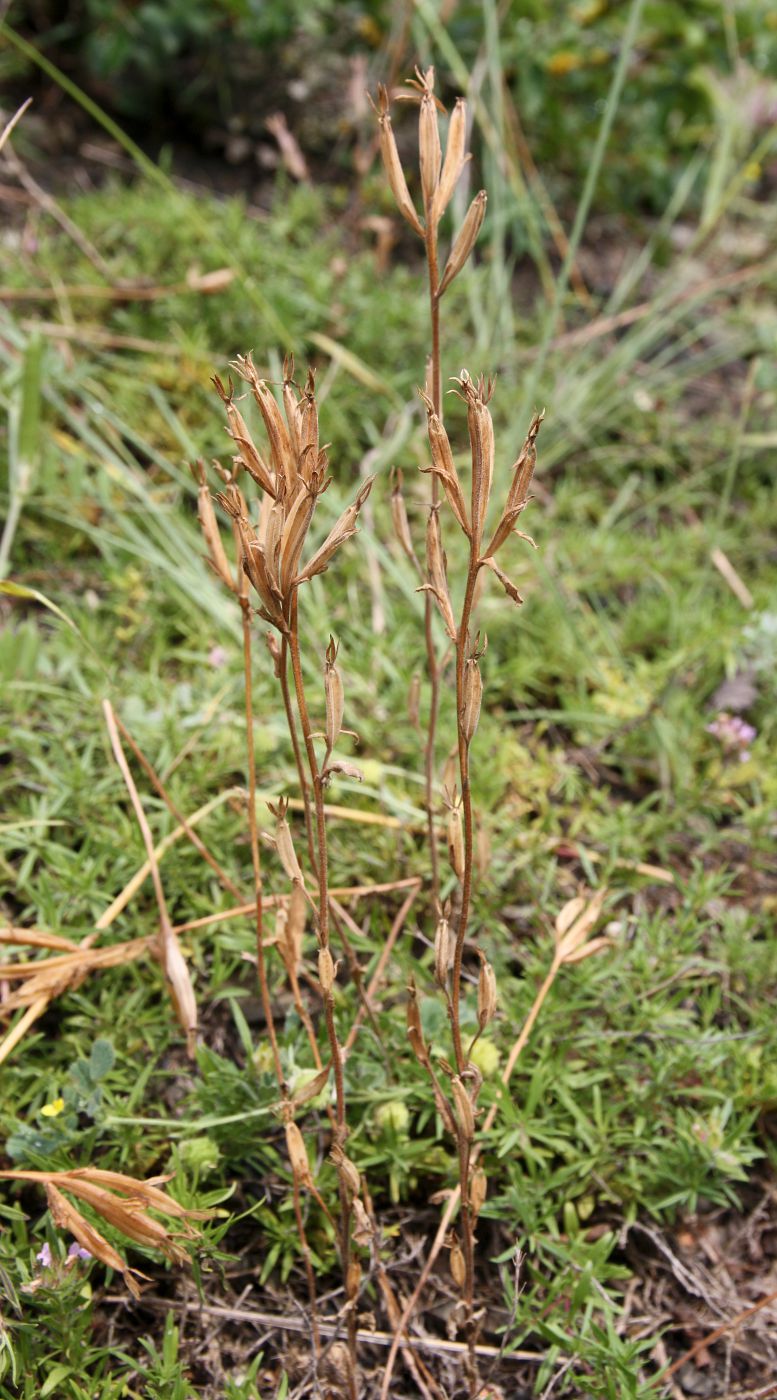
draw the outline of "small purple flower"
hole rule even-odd
[[[79,1259],[86,1261],[90,1260],[93,1256],[89,1251],[82,1247],[74,1240],[69,1247],[67,1258],[68,1261]]]
[[[43,1268],[49,1268],[52,1264],[52,1256],[49,1243],[45,1242],[40,1251],[36,1254],[36,1259]]]
[[[706,731],[718,739],[728,755],[737,755],[741,763],[751,758],[749,746],[757,735],[757,729],[739,716],[734,716],[722,710],[715,719],[706,726]]]
[[[208,663],[215,669],[220,669],[225,665],[228,659],[228,654],[224,647],[217,645],[211,649],[208,655]]]

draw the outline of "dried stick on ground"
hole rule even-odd
[[[160,920],[159,956],[178,1020],[186,1036],[189,1056],[194,1057],[198,1021],[196,1002],[188,968],[169,917],[149,826],[123,750],[112,706],[106,698],[103,702],[103,710],[112,748],[130,797],[140,827],[150,866]]]

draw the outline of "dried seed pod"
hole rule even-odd
[[[326,729],[325,734],[328,753],[333,750],[341,732],[344,709],[344,690],[341,676],[335,664],[338,648],[330,634],[329,644],[327,648],[324,675],[326,714]]]
[[[319,453],[319,440],[318,413],[314,390],[314,371],[309,368],[302,402],[300,440],[300,471],[304,481],[309,481],[311,473],[317,462]]]
[[[421,98],[419,116],[419,149],[421,182],[425,211],[430,211],[439,182],[442,157],[437,110],[434,98],[431,92],[424,92]]]
[[[359,1260],[352,1257],[349,1261],[346,1276],[346,1296],[349,1300],[353,1300],[358,1295],[362,1274],[362,1269]]]
[[[316,495],[313,488],[300,480],[301,488],[287,516],[280,543],[280,560],[279,571],[280,587],[283,597],[287,596],[297,571],[302,551],[316,504]]]
[[[325,571],[332,557],[339,547],[356,533],[356,523],[361,509],[369,495],[374,480],[374,476],[367,479],[359,491],[354,501],[339,518],[324,542],[308,562],[294,581],[296,586]]]
[[[492,1020],[496,1010],[497,1002],[497,986],[495,974],[492,965],[482,956],[479,973],[478,988],[478,1023],[481,1030]]]
[[[294,373],[294,359],[292,354],[284,357],[282,394],[285,413],[291,446],[297,472],[299,472],[301,463],[301,439],[302,415],[300,405],[298,401],[293,377]]]
[[[391,477],[391,492],[390,503],[393,523],[396,536],[404,552],[413,563],[417,562],[413,545],[402,486],[403,482],[403,476],[400,469],[392,468]]]
[[[198,1023],[197,1006],[189,969],[178,942],[177,936],[170,930],[168,936],[162,939],[162,961],[165,977],[178,1021],[186,1036],[187,1044],[187,1052],[192,1059],[195,1052]]]
[[[233,401],[233,386],[230,378],[228,391],[219,378],[214,375],[212,381],[225,406],[228,420],[228,431],[239,450],[239,456],[237,460],[263,489],[274,497],[276,488],[273,473],[257,449],[243,418]]]
[[[586,899],[581,896],[576,896],[565,903],[555,920],[555,938],[558,945],[568,930],[586,906]]]
[[[455,874],[460,882],[464,880],[465,860],[464,841],[461,806],[459,802],[454,802],[449,806],[447,821],[447,839],[450,862]]]
[[[458,1075],[453,1075],[451,1079],[451,1088],[457,1118],[462,1135],[467,1141],[471,1141],[475,1134],[475,1119],[471,1100],[461,1079]]]
[[[429,1053],[424,1040],[422,1029],[414,979],[410,977],[407,988],[408,998],[406,1014],[407,1018],[407,1029],[408,1039],[416,1057],[422,1065],[429,1066]]]
[[[429,582],[421,587],[431,592],[437,603],[448,634],[452,641],[456,641],[456,624],[447,579],[446,559],[442,546],[438,506],[432,506],[430,510],[426,537],[427,565]]]
[[[389,184],[400,212],[422,238],[424,237],[424,228],[418,216],[410,196],[394,136],[388,105],[388,99],[385,88],[380,87],[379,92],[382,109],[379,114],[379,136],[381,153]]]
[[[472,1174],[469,1192],[470,1207],[474,1215],[478,1216],[487,1198],[487,1176],[485,1170],[479,1166]]]
[[[370,1218],[359,1196],[356,1196],[351,1204],[354,1216],[353,1240],[359,1247],[368,1247],[374,1236],[374,1229]]]
[[[319,980],[324,997],[329,998],[332,994],[335,978],[335,968],[329,947],[320,947],[318,953],[318,968]]]
[[[492,556],[482,558],[479,565],[488,567],[498,579],[510,599],[518,605],[522,604],[524,600],[513,583]]]
[[[302,885],[295,883],[289,900],[279,905],[276,923],[276,936],[278,947],[285,965],[291,972],[296,972],[301,963],[303,942],[307,911],[307,901]]]
[[[300,1185],[309,1188],[313,1185],[313,1180],[308,1155],[300,1129],[294,1121],[288,1121],[285,1125],[285,1131],[288,1155],[294,1176]]]
[[[466,743],[470,744],[477,728],[481,707],[483,685],[477,656],[472,656],[466,659],[464,666],[462,692],[461,729]]]
[[[464,1256],[458,1241],[454,1239],[454,1241],[451,1245],[449,1257],[450,1267],[452,1277],[457,1287],[461,1288],[465,1285],[466,1279],[466,1268]]]
[[[596,891],[580,913],[575,916],[573,921],[565,930],[564,935],[557,939],[556,956],[560,962],[580,961],[580,953],[601,914],[604,901],[608,892],[606,887],[602,887]],[[565,913],[563,909],[559,918]]]
[[[504,510],[491,541],[486,551],[486,555],[494,555],[515,528],[516,522],[528,503],[528,493],[536,463],[536,439],[544,417],[544,409],[542,412],[533,416],[529,431],[518,458],[513,467],[513,478]]]
[[[198,484],[198,515],[210,562],[214,570],[231,592],[237,591],[229,561],[225,552],[213,505],[213,501],[206,481],[204,464],[201,460],[192,466],[192,472]]]
[[[433,200],[433,213],[435,221],[439,220],[451,199],[466,162],[466,103],[460,96],[456,101],[449,123],[444,162],[438,186]]]
[[[428,416],[428,433],[432,458],[432,466],[421,470],[438,476],[441,481],[451,508],[463,532],[469,537],[470,528],[464,499],[447,433],[430,397],[424,391],[420,391]]]
[[[444,990],[447,986],[451,949],[451,934],[449,920],[442,914],[438,921],[435,934],[434,953],[435,978],[439,986]]]
[[[261,412],[267,434],[273,468],[277,477],[283,477],[292,499],[296,488],[297,471],[287,427],[278,405],[266,381],[260,378],[250,355],[238,356],[232,367],[250,384],[256,402]]]
[[[339,1144],[334,1143],[330,1152],[330,1159],[335,1166],[340,1180],[351,1197],[358,1197],[361,1187],[361,1179],[357,1168],[350,1158],[348,1158]]]
[[[470,205],[461,227],[455,239],[445,267],[439,289],[438,295],[442,295],[463,267],[471,253],[476,241],[485,216],[487,197],[485,190],[481,190],[475,197]]]
[[[295,884],[304,885],[304,877],[294,847],[290,828],[286,818],[288,803],[282,799],[276,806],[270,805],[269,809],[276,819],[275,836],[275,844],[281,861],[288,878]]]
[[[487,383],[481,378],[476,385],[468,374],[462,373],[458,381],[461,393],[467,405],[468,426],[472,458],[472,499],[471,510],[472,530],[479,547],[492,485],[495,453],[493,424],[488,404],[493,387],[492,383]]]

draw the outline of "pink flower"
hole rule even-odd
[[[738,716],[734,716],[722,710],[715,719],[706,726],[706,731],[718,739],[726,752],[732,756],[736,754],[742,763],[750,758],[749,746],[758,734],[756,728]]]

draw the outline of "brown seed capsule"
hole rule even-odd
[[[294,1176],[300,1184],[308,1187],[312,1186],[313,1182],[309,1161],[303,1138],[299,1128],[292,1120],[285,1124],[285,1131],[288,1155]]]
[[[308,562],[294,581],[298,585],[325,571],[331,559],[339,547],[356,533],[356,523],[361,509],[369,494],[375,478],[370,476],[360,489],[354,501],[339,518],[324,542]]]
[[[292,498],[295,490],[297,471],[288,431],[278,405],[266,381],[259,377],[250,354],[245,356],[238,356],[231,366],[250,384],[254,398],[261,412],[267,433],[272,464],[277,477],[283,477]]]
[[[464,499],[447,433],[431,399],[425,392],[420,392],[427,410],[428,420],[428,433],[432,458],[432,466],[421,470],[430,471],[440,479],[452,510],[462,530],[469,537],[470,528]]]
[[[331,995],[335,979],[335,968],[329,947],[321,947],[318,952],[318,968],[319,980],[324,997],[327,998]]]
[[[471,1178],[469,1196],[471,1209],[474,1215],[478,1216],[487,1198],[487,1176],[483,1168],[478,1167],[473,1173]]]
[[[213,502],[205,476],[204,464],[200,460],[192,470],[198,483],[198,515],[210,562],[216,573],[231,591],[235,591],[235,584],[221,537],[213,506]]]
[[[289,806],[285,800],[281,800],[276,806],[270,806],[270,810],[276,819],[275,842],[277,850],[285,871],[289,879],[296,884],[304,885],[304,878],[295,851],[289,825],[286,819],[286,812]]]
[[[486,959],[482,958],[480,967],[478,985],[478,1023],[481,1030],[491,1021],[495,1013],[497,1004],[497,986],[493,967]]]
[[[455,874],[461,882],[464,878],[465,863],[464,840],[461,807],[458,802],[449,807],[447,821],[447,839],[450,862]]]
[[[447,986],[451,949],[451,937],[449,921],[442,915],[437,923],[434,946],[435,978],[439,986],[444,990]]]
[[[451,1245],[449,1258],[451,1274],[458,1288],[462,1288],[466,1281],[466,1268],[464,1255],[457,1241]]]
[[[356,1196],[352,1202],[352,1207],[354,1218],[353,1241],[361,1247],[368,1247],[374,1235],[374,1231],[371,1220],[360,1198]]]
[[[332,1147],[330,1153],[330,1158],[334,1165],[341,1181],[351,1196],[356,1197],[360,1193],[361,1183],[359,1172],[355,1165],[336,1142]]]
[[[393,468],[391,480],[392,488],[390,500],[392,519],[396,536],[403,550],[411,562],[415,562],[416,558],[409,526],[404,496],[402,489],[403,479],[401,470]]]
[[[504,510],[492,539],[486,551],[486,555],[494,555],[515,528],[516,522],[528,503],[528,493],[536,463],[536,440],[544,415],[544,410],[533,417],[528,434],[518,458],[513,467],[513,478]]]
[[[414,980],[412,976],[408,982],[407,1023],[407,1035],[414,1053],[421,1064],[428,1065],[429,1061],[429,1054],[423,1036]]]
[[[438,506],[432,506],[429,513],[426,540],[427,564],[429,583],[423,586],[431,592],[437,603],[448,634],[452,641],[456,641],[456,624],[447,579],[446,560],[442,545]]]
[[[442,157],[437,110],[434,98],[430,92],[425,92],[421,98],[419,116],[419,147],[421,182],[425,210],[430,212],[439,181]]]
[[[481,565],[485,565],[493,572],[512,601],[519,605],[523,604],[523,598],[516,587],[491,555],[481,560]]]
[[[458,98],[450,118],[446,145],[445,156],[439,183],[434,200],[434,219],[439,220],[453,195],[455,189],[466,162],[466,104],[463,98]]]
[[[319,449],[318,411],[314,391],[314,372],[309,370],[303,397],[301,413],[300,448],[300,471],[304,480],[308,482],[318,459]]]
[[[474,246],[484,219],[487,200],[486,192],[482,189],[472,201],[458,234],[455,239],[445,267],[439,290],[439,295],[443,294],[465,264]]]
[[[336,666],[337,647],[331,635],[326,653],[324,679],[326,714],[326,727],[325,734],[328,752],[332,751],[341,733],[344,710],[344,690],[341,676]]]
[[[379,134],[381,154],[391,189],[400,212],[423,239],[424,229],[411,199],[396,144],[389,112],[385,109],[379,115]]]
[[[352,1258],[348,1264],[346,1279],[346,1295],[349,1300],[354,1299],[358,1293],[362,1275],[361,1263],[356,1259]]]
[[[479,545],[489,501],[494,470],[494,439],[493,424],[488,406],[492,386],[481,379],[476,386],[468,374],[463,372],[458,381],[461,393],[467,405],[468,425],[472,458],[472,501],[471,510],[472,528]]]
[[[288,513],[280,541],[279,581],[281,593],[286,597],[297,572],[302,551],[315,508],[316,496],[312,488],[303,482],[299,482],[301,487]]]
[[[475,1124],[474,1113],[471,1101],[463,1082],[457,1074],[451,1077],[451,1087],[457,1118],[462,1134],[467,1141],[471,1141],[475,1134]]]
[[[461,717],[461,729],[467,744],[471,743],[477,728],[482,702],[482,679],[477,658],[473,656],[465,660],[463,678],[463,699]]]

